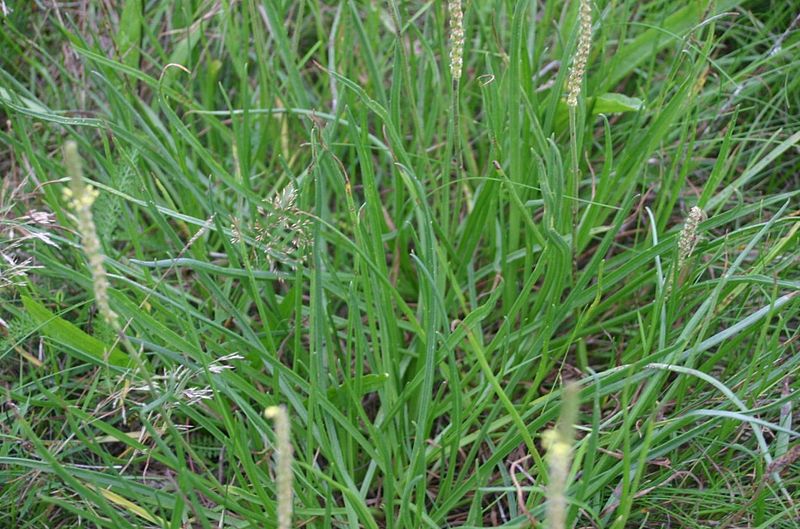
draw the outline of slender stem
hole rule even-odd
[[[577,106],[568,105],[569,113],[570,144],[571,158],[571,168],[568,188],[571,195],[570,199],[572,203],[571,211],[572,213],[572,237],[573,271],[575,271],[577,266],[578,249],[579,217],[579,200],[578,202],[580,177],[577,137],[576,110]]]
[[[455,183],[457,188],[459,182],[463,182],[463,154],[460,130],[459,100],[460,90],[460,79],[454,79],[452,86],[450,125],[452,133],[452,146],[454,150],[451,159],[455,164]],[[446,228],[449,228],[451,221],[457,225],[457,217],[461,208],[461,194],[456,192],[455,206],[452,212],[448,212],[446,219]],[[451,191],[449,187],[445,190],[449,203],[449,198]]]

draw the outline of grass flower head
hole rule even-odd
[[[579,11],[579,36],[577,48],[568,80],[567,87],[567,104],[572,107],[576,107],[582,84],[591,47],[592,19],[592,12],[590,0],[580,0]]]
[[[109,283],[104,265],[104,256],[93,217],[91,208],[98,195],[98,191],[83,181],[82,165],[77,145],[74,141],[68,141],[64,146],[64,158],[67,171],[70,178],[70,187],[64,190],[64,196],[75,213],[78,230],[80,234],[84,251],[88,257],[97,307],[104,321],[117,331],[119,328],[118,317],[110,307],[108,291]]]

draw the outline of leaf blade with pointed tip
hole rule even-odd
[[[102,342],[86,333],[70,322],[54,314],[42,304],[32,298],[23,295],[22,300],[24,307],[33,320],[39,325],[43,334],[52,340],[93,357],[103,363],[109,347]],[[114,348],[107,354],[107,362],[112,365],[120,367],[126,367],[131,363],[128,355],[118,348]]]

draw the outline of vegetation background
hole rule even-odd
[[[579,402],[566,491],[568,527],[798,527],[797,438],[800,185],[800,3],[786,0],[600,0],[589,2],[591,41],[576,107],[566,105],[567,79],[579,45],[578,0],[384,1],[236,0],[38,0],[0,4],[0,290],[0,527],[277,528],[275,431],[264,409],[284,404],[291,423],[295,528],[545,527],[546,487],[555,479],[541,439],[559,414],[565,380],[578,381]],[[95,203],[63,192],[79,174],[98,193]],[[456,9],[464,9],[461,78],[449,64],[458,39]],[[93,213],[98,245],[92,246],[82,210]]]

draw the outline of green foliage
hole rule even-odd
[[[411,528],[544,527],[549,476],[541,435],[556,424],[565,381],[577,380],[579,405],[565,494],[567,527],[796,527],[798,494],[796,405],[800,292],[797,147],[800,142],[800,38],[791,1],[594,1],[585,77],[576,108],[565,105],[567,73],[578,43],[577,1],[464,1],[463,71],[459,83],[450,80],[448,2],[160,1],[69,2],[49,10],[24,1],[0,21],[0,165],[0,272],[25,263],[12,282],[0,282],[0,377],[4,390],[0,419],[0,527],[277,527],[275,432],[263,411],[284,404],[291,420],[295,527]],[[60,149],[66,140],[76,140],[87,180],[101,193],[92,210],[124,339],[97,318],[87,260],[62,191],[67,182]],[[685,256],[677,246],[686,215],[695,205],[705,212]]]

